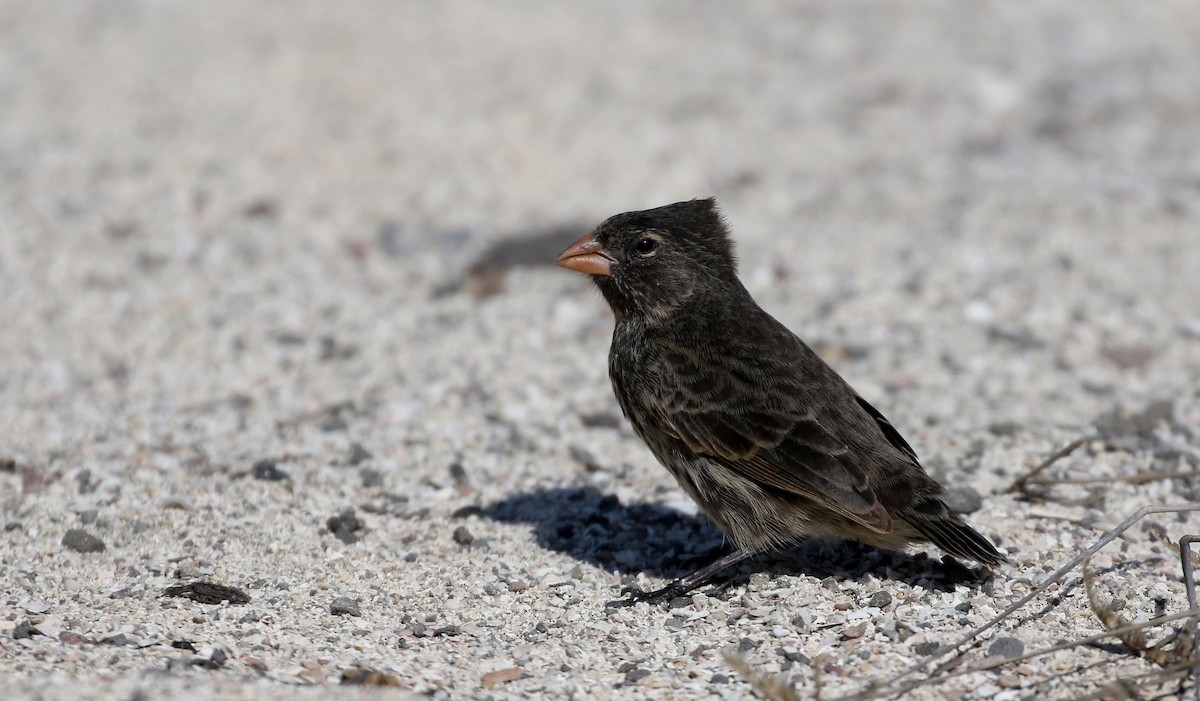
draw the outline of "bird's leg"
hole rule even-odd
[[[630,596],[625,599],[609,602],[607,606],[618,607],[630,606],[639,602],[657,603],[670,600],[682,596],[707,583],[725,569],[749,559],[758,553],[753,550],[743,548],[719,558],[715,561],[683,577],[676,579],[663,588],[648,592],[626,589]]]

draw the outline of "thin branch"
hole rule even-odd
[[[1162,513],[1200,512],[1200,502],[1171,505],[1148,505],[1139,509],[1118,525],[1106,533],[1090,547],[1072,558],[1057,570],[1049,575],[1034,589],[1010,605],[1003,611],[989,621],[973,629],[952,644],[943,647],[917,661],[901,672],[871,686],[862,692],[844,697],[845,701],[852,699],[865,699],[885,693],[902,693],[909,685],[899,685],[900,681],[917,672],[928,668],[931,663],[949,653],[955,651],[960,658],[972,647],[980,645],[979,636],[996,626],[1060,580],[1083,561],[1117,538],[1136,523],[1148,515]],[[1187,615],[1193,615],[1198,612],[1190,609]],[[971,647],[959,649],[971,642]],[[888,689],[896,689],[890,692],[884,692]],[[1109,637],[1108,633],[1099,638]]]
[[[786,679],[786,675],[768,675],[753,669],[742,655],[732,649],[726,649],[721,652],[727,663],[731,665],[753,688],[770,701],[802,701],[793,686]],[[816,698],[820,699],[819,690]]]
[[[1200,476],[1200,471],[1194,470],[1157,472],[1153,471],[1147,472],[1142,472],[1126,476],[1101,477],[1093,478],[1066,478],[1058,479],[1052,478],[1034,479],[1026,480],[1025,484],[1042,486],[1061,485],[1080,485],[1118,483],[1138,484],[1166,479],[1196,477]]]
[[[1071,701],[1097,701],[1105,699],[1121,698],[1113,695],[1113,691],[1131,691],[1135,693],[1138,688],[1153,683],[1160,683],[1181,677],[1185,677],[1191,668],[1185,664],[1164,669],[1156,669],[1127,677],[1121,678],[1098,690],[1071,699]],[[1135,699],[1140,698],[1131,694],[1128,698]]]
[[[938,677],[931,677],[911,682],[892,689],[881,686],[837,699],[836,701],[860,701],[885,694],[897,698],[903,694],[925,685],[940,683],[957,677],[993,669],[1060,651],[1094,643],[1112,637],[1119,638],[1149,628],[1159,626],[1173,621],[1200,615],[1200,608],[1183,611],[1152,619],[1142,623],[1129,625],[1014,656],[987,662],[964,669],[956,670]]]
[[[1039,474],[1060,460],[1068,456],[1091,438],[1091,434],[1087,434],[1076,439],[1056,451],[1027,473],[1013,482],[1005,492],[1020,492],[1027,495],[1026,487],[1030,479]]]

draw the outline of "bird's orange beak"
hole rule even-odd
[[[556,262],[559,266],[591,275],[612,276],[612,267],[616,264],[616,260],[605,251],[593,232],[582,237],[561,253]]]

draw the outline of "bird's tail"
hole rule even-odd
[[[939,515],[905,514],[907,523],[925,538],[950,555],[976,561],[990,567],[999,565],[1007,560],[987,538],[965,523],[958,515],[951,512],[943,506]]]

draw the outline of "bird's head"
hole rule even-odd
[[[736,265],[731,241],[715,201],[709,198],[680,202],[652,209],[622,213],[609,218],[562,253],[557,260],[559,266],[589,274],[617,315],[641,314],[658,317],[668,314],[704,289],[715,289],[713,283],[736,281]]]

